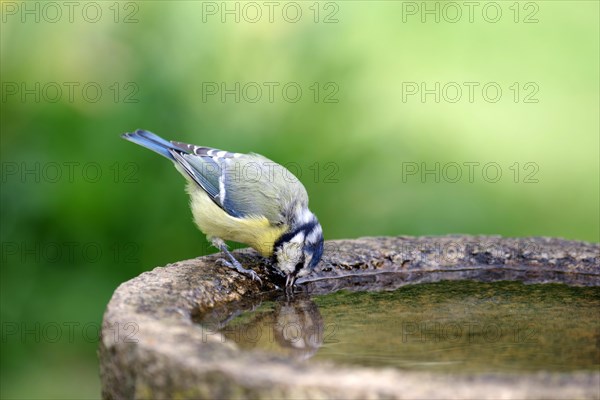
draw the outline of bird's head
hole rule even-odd
[[[307,275],[313,270],[320,260],[322,256],[324,242],[322,229],[315,215],[307,210],[302,218],[292,225],[289,230],[285,233],[275,242],[273,254],[275,267],[286,276],[286,287],[293,287],[296,279]]]

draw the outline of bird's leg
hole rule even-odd
[[[256,272],[251,269],[247,269],[242,266],[234,257],[229,251],[226,244],[223,240],[218,238],[212,239],[212,244],[222,252],[229,258],[229,261],[222,258],[216,261],[226,266],[235,270],[240,273],[249,277],[253,280],[257,280],[259,283],[263,283]]]

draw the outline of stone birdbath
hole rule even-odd
[[[219,332],[218,326],[205,324],[211,319],[224,325],[237,308],[252,308],[251,299],[284,294],[280,288],[284,278],[270,273],[263,259],[252,250],[238,250],[237,257],[244,265],[255,269],[264,281],[262,286],[216,263],[218,254],[182,261],[156,268],[120,285],[113,294],[104,315],[99,352],[103,399],[278,398],[402,398],[411,399],[452,398],[459,399],[600,398],[600,371],[553,372],[542,370],[524,374],[482,373],[445,374],[384,367],[340,365],[329,361],[307,363],[305,359],[318,352],[319,343],[303,342],[304,346],[295,356],[265,351],[246,351]],[[600,287],[600,245],[550,238],[504,238],[496,236],[456,236],[435,237],[376,237],[326,242],[323,260],[312,275],[298,281],[298,296],[312,296],[340,291],[369,291],[392,290],[405,286],[445,281],[475,281],[482,282],[517,281],[529,284],[542,283],[559,283],[573,286]],[[321,323],[311,308],[300,302],[300,308],[313,325]],[[595,345],[600,348],[600,332]]]

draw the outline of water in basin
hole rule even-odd
[[[397,368],[405,370],[460,373],[596,371],[600,370],[600,287],[571,287],[557,284],[527,285],[516,282],[483,283],[467,281],[458,281],[405,286],[394,291],[366,292],[343,291],[312,297],[296,293],[293,297],[277,294],[265,299],[256,299],[237,305],[237,309],[218,310],[200,319],[201,324],[216,326],[226,339],[245,349],[266,351],[310,362],[328,361],[340,364]]]

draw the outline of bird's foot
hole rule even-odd
[[[258,281],[259,284],[262,284],[262,281],[256,272],[251,269],[242,268],[244,267],[240,263],[235,260],[232,262],[222,258],[215,261],[218,263],[226,266],[237,271],[238,272],[254,280]]]

